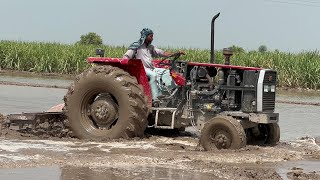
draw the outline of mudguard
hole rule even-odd
[[[150,85],[149,85],[145,70],[143,65],[140,59],[128,59],[118,58],[98,57],[90,57],[86,59],[88,63],[92,63],[104,65],[111,65],[122,69],[129,73],[131,76],[135,76],[139,84],[143,86],[145,96],[149,97],[148,98],[148,106],[150,106],[151,108],[152,102],[152,97]]]

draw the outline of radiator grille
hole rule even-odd
[[[275,107],[275,99],[276,93],[274,92],[264,92],[263,90],[263,94],[262,111],[274,111]],[[265,74],[264,78],[263,85],[267,85],[269,86],[273,85],[276,86],[277,76],[276,71],[266,71]]]

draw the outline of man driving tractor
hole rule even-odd
[[[151,29],[145,28],[140,32],[141,36],[138,41],[132,43],[129,47],[127,51],[124,55],[123,58],[134,59],[141,59],[141,60],[143,64],[147,75],[149,79],[149,84],[151,88],[152,96],[153,101],[154,100],[158,100],[157,99],[159,95],[159,91],[157,83],[157,73],[156,71],[162,71],[166,69],[162,68],[155,68],[153,64],[152,63],[153,58],[156,57],[167,57],[173,54],[172,52],[166,52],[162,50],[157,48],[151,44],[153,40],[153,32]],[[181,52],[179,53],[183,54],[185,53]]]

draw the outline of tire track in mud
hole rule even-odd
[[[68,86],[51,85],[41,84],[30,83],[14,82],[4,81],[0,81],[0,85],[11,85],[20,86],[35,87],[50,88],[67,89],[68,89]],[[276,103],[292,104],[301,105],[305,105],[320,106],[320,102],[306,102],[283,100],[276,100]]]

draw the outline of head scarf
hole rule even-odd
[[[143,44],[148,35],[153,34],[153,31],[151,29],[145,28],[140,32],[141,36],[140,39],[138,41],[134,42],[130,45],[128,49],[136,50],[137,49]]]

